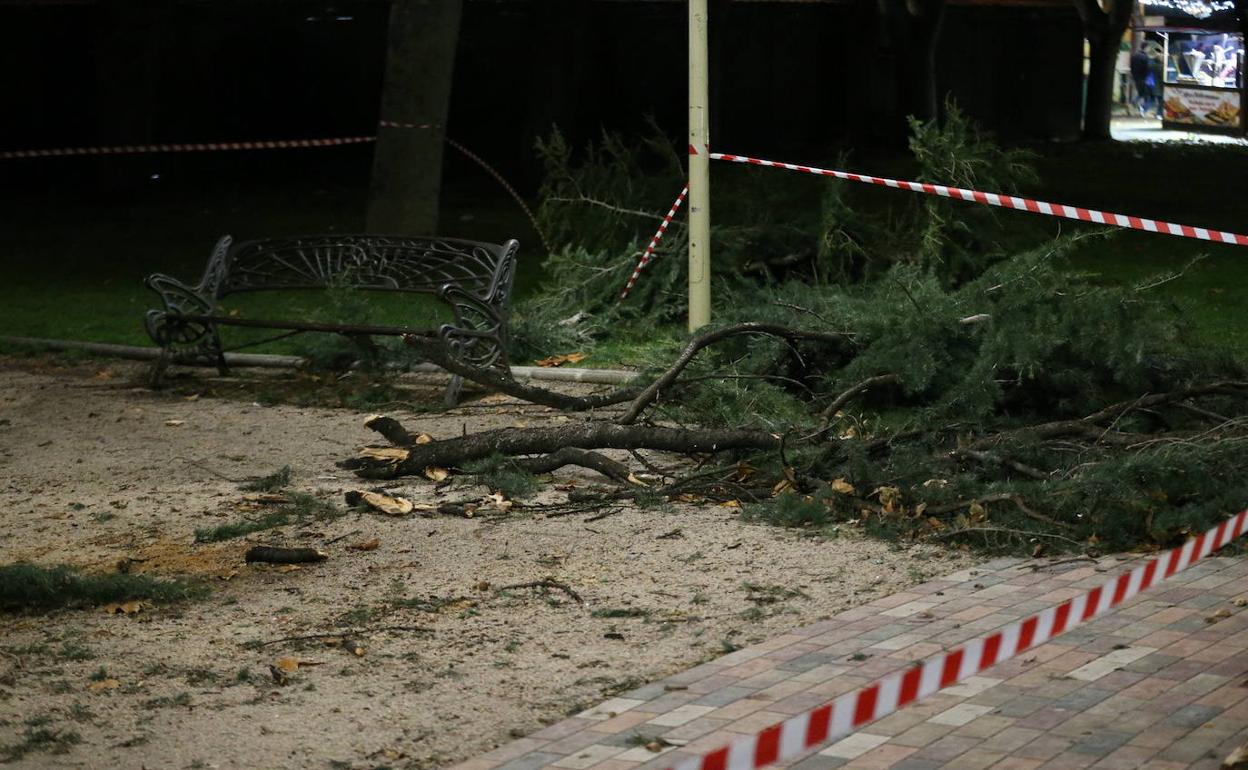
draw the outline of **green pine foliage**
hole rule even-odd
[[[45,611],[65,607],[77,607],[132,600],[148,600],[158,602],[168,602],[197,597],[206,592],[202,587],[182,581],[159,580],[148,576],[135,574],[111,574],[103,575],[85,574],[70,566],[41,567],[26,562],[0,566],[0,611]]]
[[[930,538],[989,547],[1065,549],[1167,545],[1248,504],[1248,481],[1236,473],[1235,459],[1247,438],[1248,373],[1243,365],[1197,343],[1176,308],[1149,293],[1159,281],[1115,288],[1071,269],[1068,257],[1113,235],[1091,231],[1044,241],[1002,221],[991,208],[926,196],[908,196],[884,209],[863,206],[847,183],[772,173],[736,176],[716,191],[717,228],[714,232],[721,323],[755,321],[845,335],[843,345],[741,334],[702,351],[652,414],[676,424],[759,429],[785,436],[785,453],[752,459],[762,500],[745,506],[747,518],[822,531],[849,524],[893,538]],[[603,335],[644,334],[683,311],[683,258],[658,258],[639,285],[645,293],[623,305],[616,300],[650,226],[629,211],[662,211],[680,181],[656,140],[632,148],[613,136],[578,160],[556,140],[544,146],[551,179],[544,211],[568,247],[548,264],[552,281],[532,304],[546,334],[572,335],[579,350]],[[1035,181],[1027,153],[1000,148],[951,104],[942,125],[913,123],[910,146],[922,180],[1007,194]],[[836,414],[823,414],[837,396],[880,374],[896,378],[851,399]],[[1131,409],[1140,398],[1174,393],[1219,379],[1232,385]],[[1104,419],[1077,422],[1115,404],[1125,405]],[[647,178],[647,153],[667,161]],[[679,227],[666,248],[684,249]]]

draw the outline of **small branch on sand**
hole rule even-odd
[[[544,588],[560,590],[578,603],[584,603],[584,601],[578,593],[567,585],[551,579],[543,579],[522,583],[513,584],[497,588],[496,591],[501,592],[509,590],[527,588]]]

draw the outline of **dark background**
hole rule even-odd
[[[370,135],[375,132],[384,68],[388,6],[383,2],[238,2],[232,1],[128,2],[0,5],[0,149],[161,142],[266,139]],[[466,1],[448,132],[529,192],[540,178],[532,143],[556,124],[577,146],[598,137],[602,129],[641,133],[648,115],[678,142],[686,127],[686,7],[680,2],[587,2],[583,0]],[[904,140],[905,122],[896,105],[893,52],[872,3],[718,3],[712,8],[713,145],[721,150],[770,156],[821,154],[836,146],[894,145]],[[1068,2],[1031,7],[951,6],[945,23],[937,67],[940,91],[949,93],[975,118],[1006,140],[1069,140],[1078,136],[1081,104],[1082,36],[1077,16]],[[310,162],[343,167],[344,174],[367,181],[369,146],[350,149],[156,156],[106,161],[94,159],[6,162],[1,183],[10,190],[139,184],[158,172],[167,183],[232,174],[296,174]]]

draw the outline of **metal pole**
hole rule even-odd
[[[710,270],[710,224],[708,79],[707,0],[689,0],[689,214],[689,302],[688,327],[691,332],[709,323],[711,311]]]

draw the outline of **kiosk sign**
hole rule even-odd
[[[1241,93],[1236,90],[1212,90],[1178,87],[1167,85],[1165,89],[1165,122],[1221,129],[1237,129],[1241,122]]]

